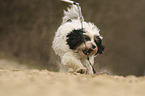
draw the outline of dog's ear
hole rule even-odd
[[[99,54],[103,54],[101,53],[103,52],[105,48],[102,44],[102,39],[98,36],[93,37],[95,38],[95,42],[98,48],[98,50],[96,54],[95,55]]]
[[[98,46],[98,49],[97,54],[102,54],[105,48],[103,45],[99,45],[101,46]]]
[[[81,29],[75,30],[75,29],[67,35],[67,40],[66,41],[70,48],[70,49],[74,50],[84,42],[83,39],[83,35],[84,31]]]

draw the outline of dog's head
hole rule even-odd
[[[100,35],[96,34],[95,34],[84,29],[76,29],[72,30],[68,35],[67,33],[67,39],[66,41],[69,46],[69,48],[73,50],[79,54],[83,56],[90,56],[99,54],[103,54],[102,53],[104,49],[104,46],[102,44],[102,37]]]

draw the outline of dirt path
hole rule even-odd
[[[0,68],[0,96],[145,96],[145,77],[137,77],[139,78],[132,76],[124,77],[118,76],[98,75],[76,75],[67,73],[51,72],[44,70],[38,71],[40,70],[29,70],[21,69],[19,70]]]

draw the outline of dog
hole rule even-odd
[[[70,0],[61,0],[70,3],[71,3],[70,9],[69,7],[67,11],[64,11],[64,15],[62,23],[58,29],[55,34],[54,39],[52,43],[52,47],[56,54],[56,55],[60,56],[61,61],[61,65],[62,64],[67,67],[73,69],[73,72],[84,74],[94,74],[95,72],[93,67],[94,63],[94,59],[98,54],[102,54],[102,53],[104,50],[104,46],[102,45],[102,41],[103,37],[100,35],[99,31],[100,31],[94,24],[89,22],[85,22],[81,12],[81,9],[78,3]]]

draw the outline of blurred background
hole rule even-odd
[[[13,58],[20,62],[30,62],[25,64],[33,64],[33,66],[39,66],[40,69],[46,69],[52,71],[59,71],[59,67],[58,63],[59,57],[56,56],[51,47],[54,34],[57,29],[60,25],[62,20],[63,12],[64,8],[66,10],[69,5],[65,3],[58,0],[0,0],[0,59],[5,57],[6,58]],[[94,68],[99,72],[103,70],[107,70],[113,74],[118,75],[133,75],[140,76],[144,75],[145,71],[145,21],[145,0],[75,0],[79,2],[82,8],[82,12],[85,19],[87,21],[95,23],[101,31],[101,35],[104,37],[104,41],[105,49],[104,54],[100,55],[95,58],[95,63]]]

